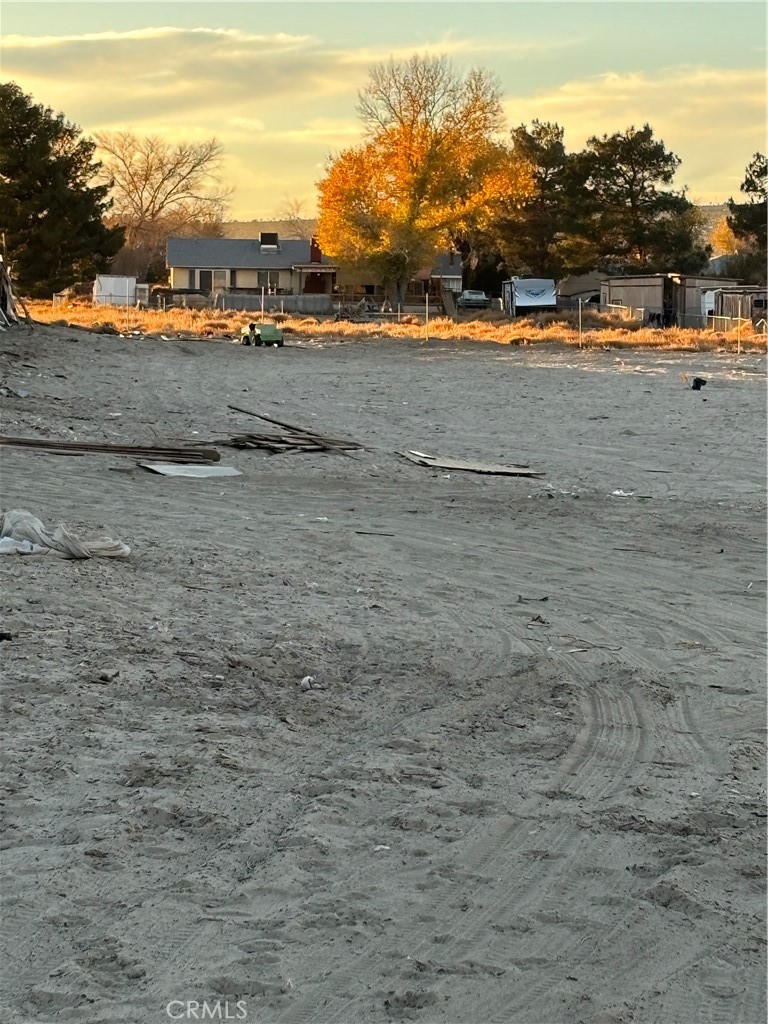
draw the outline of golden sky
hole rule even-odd
[[[762,3],[669,3],[643,2],[506,3],[290,2],[270,3],[44,2],[2,0],[1,76],[89,132],[114,129],[189,141],[217,136],[226,153],[223,177],[235,189],[229,212],[234,219],[273,218],[289,198],[303,200],[308,214],[314,210],[316,185],[328,157],[361,138],[355,103],[372,64],[417,53],[447,54],[459,72],[482,66],[500,78],[509,128],[536,118],[561,123],[569,150],[581,148],[588,137],[648,124],[683,161],[676,181],[695,202],[722,202],[737,192],[752,153],[765,150],[765,9]]]

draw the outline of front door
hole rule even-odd
[[[325,282],[324,275],[315,272],[311,272],[306,274],[304,281],[304,285],[303,290],[305,294],[321,294],[325,292]]]

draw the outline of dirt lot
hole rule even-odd
[[[154,476],[125,457],[63,457],[2,447],[2,509],[26,508],[49,525],[120,538],[133,548],[129,561],[3,557],[1,658],[5,723],[4,1022],[161,1024],[191,1001],[261,1024],[350,1024],[404,1020],[453,1024],[757,1024],[765,1019],[765,357],[758,354],[657,354],[404,341],[306,345],[264,351],[221,342],[149,342],[40,327],[0,335],[0,380],[26,397],[0,397],[4,434],[109,441],[218,440],[259,423],[226,408],[230,402],[371,447],[350,455],[281,455],[219,449],[243,476],[199,481]],[[499,462],[526,462],[546,473],[539,480],[420,469],[394,454],[405,449]],[[304,692],[298,683],[312,673],[325,688]],[[680,374],[708,379],[694,392]]]

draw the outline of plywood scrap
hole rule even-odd
[[[534,477],[544,477],[544,472],[530,469],[527,465],[513,465],[497,464],[433,456],[421,452],[411,451],[398,453],[404,458],[416,464],[433,468],[449,470],[473,472],[481,474]]]

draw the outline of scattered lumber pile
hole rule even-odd
[[[245,432],[233,435],[228,440],[217,443],[237,448],[254,449],[261,449],[276,453],[315,452],[342,452],[365,449],[359,443],[344,439],[329,437],[304,428],[298,427],[255,412],[229,404],[228,409],[257,418],[281,428],[280,432],[263,433]]]
[[[54,454],[69,455],[102,454],[128,456],[159,462],[168,462],[206,464],[219,462],[221,457],[219,452],[212,448],[200,447],[178,448],[168,446],[117,444],[82,441],[61,441],[33,438],[23,438],[0,435],[0,445],[21,448],[40,450]]]

